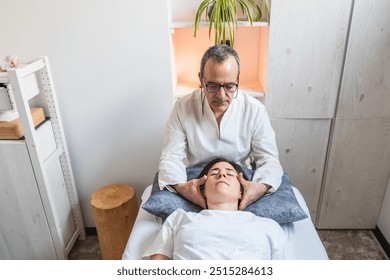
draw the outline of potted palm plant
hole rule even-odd
[[[196,36],[201,20],[202,13],[206,15],[206,19],[209,23],[209,36],[211,36],[211,32],[214,26],[215,35],[214,40],[215,44],[219,44],[221,43],[226,44],[228,39],[232,48],[234,44],[235,30],[237,28],[238,16],[238,5],[242,12],[246,17],[252,27],[253,21],[259,21],[262,17],[262,11],[256,0],[203,0],[199,6],[195,16],[194,29],[194,36]],[[261,4],[269,16],[269,4],[268,0],[260,0]]]

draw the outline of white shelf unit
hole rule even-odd
[[[58,106],[48,59],[45,57],[21,68],[8,70],[7,76],[2,76],[0,83],[6,83],[9,95],[13,96],[24,132],[24,138],[17,140],[0,140],[0,220],[1,226],[0,253],[0,259],[66,259],[68,254],[78,237],[85,240],[85,230],[80,208],[60,114]],[[46,121],[35,129],[29,107],[42,107],[45,111]]]
[[[189,28],[194,26],[194,22],[192,21],[175,21],[170,24],[171,30],[173,30],[176,28]],[[252,23],[252,27],[268,26],[268,22],[260,21],[253,21]],[[239,20],[237,22],[237,26],[240,27],[249,27],[251,26],[249,21]],[[199,26],[202,27],[209,27],[209,22],[205,21],[206,20],[201,20]]]
[[[171,42],[173,71],[174,99],[178,99],[199,87],[199,82],[198,75],[201,57],[206,50],[214,44],[214,39],[213,30],[209,38],[208,22],[202,21],[196,38],[193,35],[193,27],[194,25],[192,21],[172,21],[170,25],[171,31]],[[268,49],[268,39],[269,27],[267,22],[254,22],[252,27],[247,21],[239,21],[237,26],[235,43],[234,47],[240,57],[241,62],[240,89],[261,100],[264,98],[266,86],[266,72]]]

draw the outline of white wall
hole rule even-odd
[[[200,4],[203,0],[169,0],[169,2],[171,9],[171,17],[172,21],[192,21],[194,20],[194,16],[196,13]],[[204,15],[201,16],[204,17]]]
[[[49,56],[60,109],[82,210],[86,227],[95,227],[90,207],[90,197],[93,192],[102,186],[113,183],[126,183],[135,186],[139,198],[144,188],[151,183],[158,166],[158,162],[161,150],[163,127],[173,104],[169,36],[167,0],[138,1],[134,0],[66,0],[1,0],[1,26],[0,59],[9,54],[17,55],[23,61],[30,61],[39,56]]]
[[[385,237],[388,243],[389,242],[390,244],[390,177],[388,182],[387,189],[382,206],[378,222],[378,227],[382,233]]]

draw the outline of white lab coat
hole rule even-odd
[[[253,181],[267,184],[272,186],[270,192],[274,191],[279,187],[283,173],[278,157],[278,152],[275,139],[275,134],[272,128],[264,106],[259,101],[241,91],[232,102],[222,118],[219,129],[215,116],[205,97],[202,110],[202,94],[200,88],[180,99],[176,102],[166,126],[163,147],[159,167],[159,182],[160,188],[186,182],[187,178],[185,168],[209,161],[217,157],[222,157],[249,168],[252,159],[256,164],[256,170],[253,177]]]

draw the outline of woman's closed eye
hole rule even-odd
[[[218,176],[220,174],[221,170],[217,169],[213,169],[215,170],[211,170],[209,176]],[[232,170],[227,170],[226,173],[227,177],[228,176],[236,177],[237,176],[236,172],[235,172]]]

